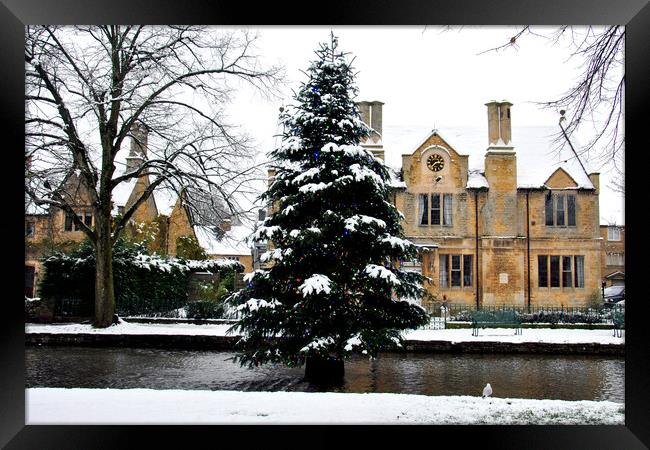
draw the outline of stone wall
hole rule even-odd
[[[149,222],[153,220],[158,216],[158,212],[153,195],[150,195],[136,210],[132,216],[131,219],[137,222]],[[125,206],[125,210],[127,210],[141,197],[145,190],[150,186],[149,176],[139,177],[136,182]]]
[[[525,240],[521,238],[482,238],[480,249],[480,263],[482,279],[480,300],[482,305],[498,305],[503,304],[525,306]]]
[[[110,347],[161,348],[232,350],[241,337],[237,336],[177,335],[77,334],[25,333],[25,345],[50,345],[73,346]],[[402,348],[393,350],[397,352],[452,353],[505,353],[558,354],[591,354],[624,355],[625,349],[624,344],[605,344],[591,343],[569,344],[534,342],[523,343],[491,342],[482,341],[473,342],[427,341],[406,340]]]
[[[168,255],[172,256],[176,256],[177,252],[176,247],[176,242],[179,237],[184,236],[195,236],[194,232],[185,208],[182,204],[181,198],[179,197],[169,217],[168,225],[167,229],[168,233],[167,239],[168,243]]]

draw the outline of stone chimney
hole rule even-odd
[[[598,195],[600,194],[600,172],[592,172],[587,175],[595,188],[595,194]],[[598,198],[594,203],[595,214],[593,215],[594,219],[594,228],[597,234],[600,227],[600,211]],[[622,212],[625,212],[624,208]]]
[[[484,223],[486,233],[493,236],[515,236],[517,231],[517,174],[516,155],[511,140],[511,114],[510,109],[512,104],[506,101],[500,102],[493,101],[486,104],[488,108],[488,119],[489,143],[485,157],[485,168],[484,173],[489,185],[484,213],[492,219]]]
[[[379,101],[362,101],[357,103],[360,112],[361,120],[372,129],[368,138],[362,139],[360,143],[362,146],[368,149],[377,157],[383,160],[384,158],[384,153],[382,141],[383,123],[383,102]]]
[[[383,107],[384,103],[380,101],[362,101],[357,103],[360,111],[361,120],[373,130],[370,135],[369,142],[367,143],[378,143],[381,139],[383,128]]]
[[[512,137],[511,130],[511,109],[512,103],[505,100],[498,102],[493,100],[485,104],[488,108],[488,135],[490,147],[504,147],[511,146]]]
[[[382,111],[384,103],[379,101],[370,102],[370,116],[371,126],[381,137],[383,130],[382,126],[383,122],[383,111]]]
[[[362,101],[357,103],[358,108],[359,108],[361,119],[366,125],[371,126],[370,123],[370,102],[366,101]]]
[[[129,155],[126,159],[126,172],[130,172],[135,170],[142,165],[147,156],[148,134],[148,130],[145,125],[140,122],[137,122],[132,125],[130,132],[131,136],[131,143]]]
[[[225,232],[227,232],[231,230],[232,223],[230,219],[224,219],[220,226],[221,230],[222,230]]]

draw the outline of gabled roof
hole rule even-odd
[[[605,278],[610,279],[616,278],[623,279],[625,278],[625,273],[620,271],[616,271],[606,276],[605,277]]]
[[[553,178],[560,177],[558,176],[565,175],[572,182],[575,187],[578,187],[578,183],[575,180],[564,168],[560,167],[559,167],[550,175],[544,183],[547,187]]]
[[[121,207],[125,206],[135,186],[137,179],[133,178],[122,182],[115,186],[112,193],[112,199],[115,207]]]
[[[450,147],[456,150],[456,148],[444,139],[440,134],[437,129],[432,129],[415,147],[411,152],[404,153],[407,154],[412,154],[418,149],[424,145],[431,137],[436,136],[437,136],[440,141]],[[460,155],[460,152],[456,152],[459,153]]]
[[[569,148],[557,151],[552,140],[557,131],[555,127],[539,126],[513,126],[512,132],[513,138],[512,144],[517,158],[517,182],[519,188],[541,188],[552,173],[560,167],[575,180],[578,188],[587,189],[594,189],[593,184]],[[483,126],[457,126],[441,128],[436,131],[439,137],[449,144],[459,155],[469,155],[468,164],[470,170],[480,174],[484,171],[484,159],[488,146],[487,124]],[[397,169],[401,168],[401,155],[410,155],[430,137],[435,133],[429,126],[397,126],[384,124],[383,139],[385,160],[388,165]]]
[[[169,216],[175,205],[178,199],[178,195],[173,189],[163,188],[159,188],[154,190],[153,195],[156,205],[159,214]]]
[[[31,198],[26,195],[25,198],[25,215],[47,215],[49,212],[48,208],[37,204],[33,202]]]
[[[483,173],[479,170],[468,170],[468,180],[466,186],[467,189],[482,189],[489,188],[489,184]]]
[[[158,214],[166,215],[169,216],[175,205],[179,195],[172,189],[158,186],[154,191],[152,195],[156,208]],[[118,207],[124,207],[128,201],[138,180],[136,178],[132,178],[118,184],[113,190],[112,195],[114,207],[114,213],[116,213]]]

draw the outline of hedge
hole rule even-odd
[[[218,273],[223,276],[232,273],[241,272],[245,269],[239,262],[227,260],[188,260],[149,254],[143,244],[132,243],[120,238],[113,247],[113,269],[116,309],[119,315],[142,314],[156,314],[168,312],[186,306],[188,299],[188,279],[192,272],[203,272]],[[84,312],[92,314],[94,302],[95,258],[92,245],[86,241],[77,251],[67,254],[59,252],[43,259],[44,274],[40,283],[40,296],[47,300],[78,299],[85,305]]]

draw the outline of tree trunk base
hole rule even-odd
[[[320,384],[325,384],[332,385],[343,384],[344,378],[344,360],[332,357],[326,358],[321,358],[309,357],[306,359],[305,370],[305,379],[310,382]]]

